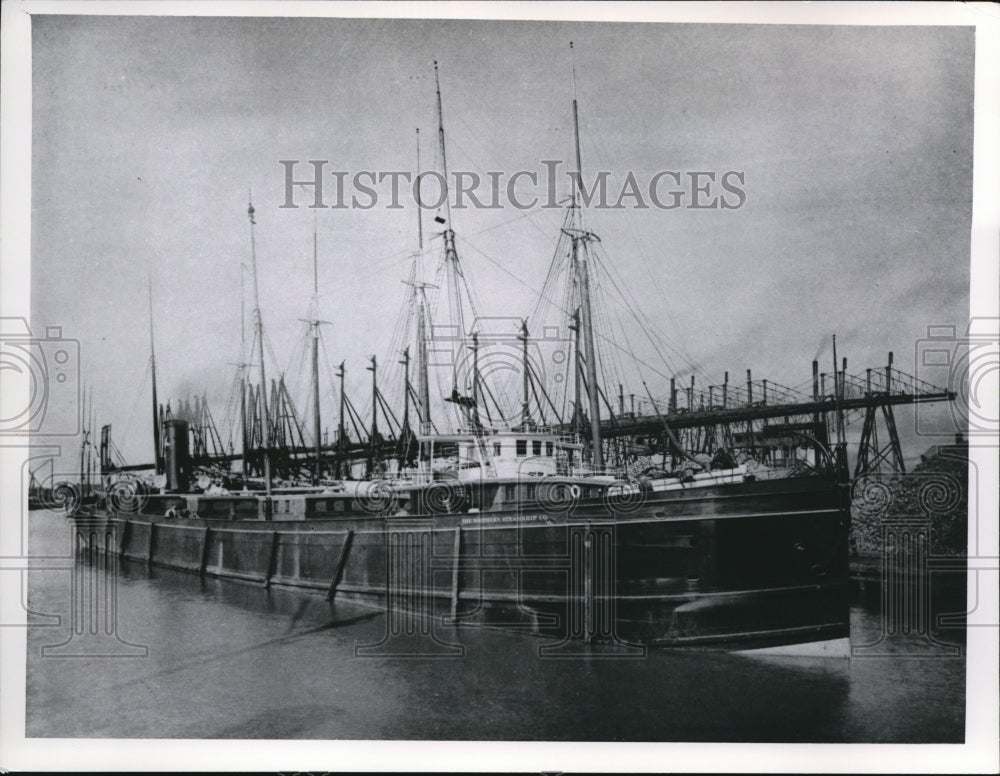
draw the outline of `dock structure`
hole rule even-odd
[[[704,454],[741,451],[763,460],[783,448],[815,446],[818,454],[832,445],[826,434],[838,424],[826,422],[839,415],[842,422],[862,422],[854,478],[881,471],[906,471],[892,408],[904,405],[953,401],[956,393],[895,369],[891,352],[885,366],[856,373],[848,372],[845,358],[836,373],[821,373],[814,361],[811,389],[793,388],[765,379],[754,379],[749,369],[741,383],[730,382],[727,372],[723,383],[699,387],[693,377],[681,388],[679,379],[672,379],[669,395],[661,398],[640,398],[620,385],[618,407],[606,406],[598,428],[609,466],[621,466],[639,450],[649,455],[676,453],[678,447]],[[303,438],[284,437],[286,444],[269,449],[272,464],[285,476],[294,477],[297,472],[344,471],[346,465],[366,463],[373,453],[369,430],[355,423],[355,434],[341,426],[332,442],[319,445],[307,444]],[[195,467],[226,466],[234,461],[247,460],[254,469],[263,452],[257,443],[243,453],[221,449],[221,445],[193,445],[191,464]],[[204,398],[197,412],[191,414],[195,439],[219,439],[216,429],[203,427],[205,418],[212,419]],[[378,446],[391,450],[398,446],[395,435],[405,433],[405,427],[391,424],[379,432]],[[156,464],[117,465],[102,455],[105,474],[154,469]],[[557,430],[579,434],[584,441],[590,441],[591,423],[557,424]]]
[[[808,393],[767,380],[753,380],[748,369],[746,384],[723,383],[698,390],[692,380],[690,387],[678,390],[673,379],[671,393],[665,400],[640,400],[638,411],[620,412],[603,420],[601,434],[604,439],[649,437],[663,434],[665,425],[674,432],[701,431],[702,439],[727,439],[741,447],[760,445],[783,434],[804,435],[826,434],[823,418],[840,413],[846,418],[863,420],[855,477],[880,470],[905,471],[893,408],[901,405],[953,401],[956,397],[955,392],[931,384],[895,368],[890,352],[886,366],[854,374],[847,372],[846,365],[835,374],[819,373],[814,362],[813,391]],[[697,434],[686,434],[686,441],[695,448],[707,446],[696,441]],[[829,441],[821,437],[816,440],[824,445]]]

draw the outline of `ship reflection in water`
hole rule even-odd
[[[851,659],[760,656],[681,649],[649,649],[640,657],[619,648],[572,644],[571,655],[539,652],[553,641],[501,630],[437,625],[433,648],[409,649],[406,633],[387,643],[390,619],[383,611],[315,597],[125,562],[112,586],[114,603],[96,602],[99,617],[90,622],[91,605],[73,613],[72,561],[59,568],[28,573],[28,609],[36,614],[61,615],[60,622],[32,615],[28,638],[26,734],[32,737],[267,738],[361,739],[808,742],[960,742],[964,739],[965,659],[952,656],[960,631],[942,631],[923,658],[899,644]],[[876,643],[884,631],[877,590],[855,591],[851,614],[853,643]],[[32,554],[66,554],[68,526],[61,514],[32,513]],[[103,657],[67,657],[84,642],[72,629],[90,632],[92,624],[105,645]],[[102,632],[117,607],[117,639]],[[405,657],[408,650],[438,653],[438,657]]]

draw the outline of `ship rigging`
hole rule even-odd
[[[443,247],[433,283],[424,278],[425,244],[421,210],[417,208],[417,250],[413,254],[403,303],[387,352],[369,358],[370,390],[345,384],[350,370],[345,360],[334,369],[323,336],[319,289],[319,244],[315,221],[312,238],[312,296],[298,363],[308,362],[308,382],[289,381],[289,371],[272,365],[277,377],[268,382],[265,353],[267,343],[260,302],[255,209],[248,205],[253,302],[249,343],[241,326],[241,348],[234,385],[220,429],[204,394],[159,405],[150,290],[150,361],[153,409],[153,464],[125,466],[107,460],[104,475],[149,468],[162,478],[167,423],[186,420],[191,436],[192,465],[216,485],[259,488],[269,495],[272,484],[320,487],[346,479],[401,476],[410,468],[433,465],[421,438],[464,430],[481,437],[505,428],[548,428],[580,439],[589,470],[631,480],[647,469],[665,473],[748,460],[779,468],[790,462],[815,465],[832,448],[845,446],[845,424],[864,412],[855,476],[875,468],[902,469],[903,463],[891,407],[903,404],[952,400],[955,395],[901,372],[892,364],[850,375],[845,361],[822,373],[814,361],[811,381],[793,389],[746,372],[746,380],[698,386],[695,374],[680,375],[665,353],[676,351],[638,311],[622,277],[602,255],[600,238],[588,227],[579,187],[583,169],[574,67],[573,150],[576,167],[553,258],[530,316],[505,319],[505,331],[488,331],[473,292],[468,270],[460,257],[447,188],[431,240]],[[434,65],[439,165],[447,187],[448,171],[443,104],[438,67]],[[623,310],[664,364],[655,368],[639,356],[621,319]],[[660,381],[669,374],[669,389],[657,399],[647,381]],[[826,419],[838,433],[833,441],[825,437]],[[416,176],[422,173],[418,129]],[[448,362],[431,364],[430,350]],[[360,405],[351,398],[351,390],[365,395]],[[465,241],[477,253],[494,262],[481,248]],[[324,420],[336,422],[332,433],[324,428]],[[623,359],[633,362],[631,379]]]

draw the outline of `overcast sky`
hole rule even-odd
[[[572,170],[572,80],[569,41],[574,41],[584,171],[608,170],[615,195],[630,170],[642,182],[663,170],[742,172],[745,203],[736,209],[596,210],[586,215],[603,252],[662,336],[686,356],[641,374],[658,396],[666,392],[665,374],[745,377],[745,371],[792,386],[808,380],[813,357],[829,372],[831,333],[853,372],[881,366],[892,349],[899,369],[924,376],[913,355],[929,324],[953,324],[963,330],[969,316],[974,36],[970,28],[243,19],[34,16],[33,27],[32,326],[59,325],[81,344],[82,380],[93,387],[98,423],[113,423],[115,439],[131,463],[150,459],[147,277],[152,276],[158,372],[162,400],[206,391],[217,419],[223,414],[240,348],[240,264],[250,261],[247,192],[253,190],[263,318],[280,367],[293,370],[294,352],[309,308],[314,217],[319,245],[320,317],[333,323],[324,333],[331,361],[345,361],[357,405],[365,405],[368,355],[385,357],[416,241],[416,210],[404,195],[404,208],[284,209],[284,161],[328,160],[327,170],[412,171],[418,126],[424,169],[438,169],[432,60],[439,60],[451,170],[543,173],[542,160],[561,160]],[[560,211],[505,208],[453,212],[458,248],[485,315],[529,315],[559,238]],[[424,218],[428,268],[441,259],[430,212]],[[901,411],[902,434],[912,439],[912,410]],[[928,442],[910,439],[907,455],[919,454]]]

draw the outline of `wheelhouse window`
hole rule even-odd
[[[495,456],[501,456],[501,442],[493,442],[493,452]]]
[[[546,457],[552,457],[554,452],[554,446],[553,442],[548,441],[545,443],[546,453]]]
[[[520,439],[516,441],[516,457],[526,457],[527,453],[527,440]]]
[[[533,456],[540,456],[542,451],[542,442],[539,440],[532,440],[532,452]]]

